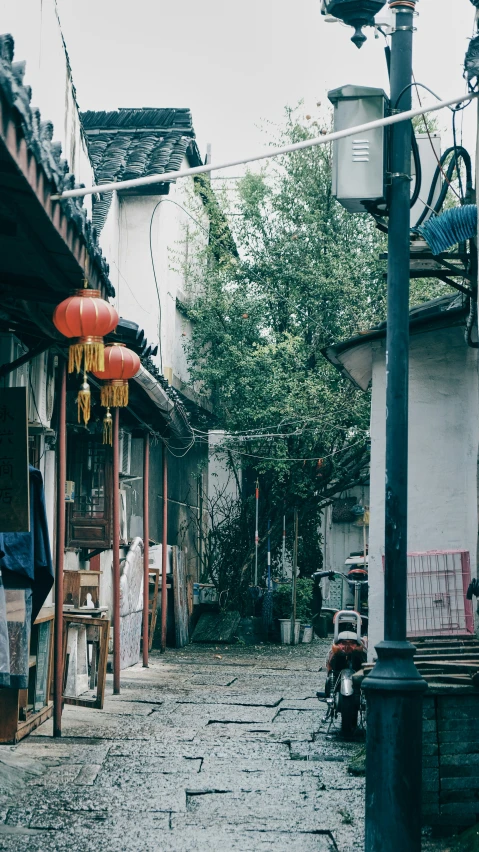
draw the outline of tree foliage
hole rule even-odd
[[[243,504],[249,536],[249,561],[253,556],[254,510],[254,478],[259,477],[261,497],[261,544],[265,546],[267,520],[271,520],[273,555],[279,556],[283,512],[290,531],[294,506],[300,512],[299,566],[303,575],[308,576],[321,564],[319,529],[321,509],[339,492],[360,481],[368,472],[369,395],[359,392],[330,365],[321,352],[326,346],[362,332],[385,318],[385,263],[379,259],[387,243],[369,215],[351,215],[334,200],[331,189],[332,153],[328,146],[319,146],[284,156],[259,173],[249,173],[238,183],[237,192],[224,211],[231,226],[239,252],[218,251],[218,239],[212,240],[204,288],[193,287],[188,312],[194,329],[187,350],[192,378],[210,397],[214,412],[214,426],[230,433],[225,442],[234,465],[253,474],[243,478]],[[291,109],[275,144],[301,141],[318,132],[317,127],[305,126]],[[222,234],[219,222],[212,232]],[[212,191],[200,183],[201,192]]]

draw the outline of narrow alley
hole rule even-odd
[[[122,673],[122,692],[113,697],[110,678],[103,712],[65,706],[62,739],[52,739],[51,719],[16,747],[1,746],[2,771],[7,772],[9,759],[15,767],[0,797],[0,850],[47,852],[51,850],[156,850],[275,850],[279,852],[351,852],[362,849],[364,780],[348,774],[348,762],[358,743],[345,743],[335,736],[328,740],[322,721],[324,709],[314,695],[323,686],[327,641],[317,641],[311,646],[190,646],[181,651],[168,651],[164,657],[154,653],[147,671],[140,664]]]

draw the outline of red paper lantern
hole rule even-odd
[[[139,356],[121,343],[116,343],[104,348],[104,370],[93,370],[95,377],[104,381],[101,391],[101,404],[105,407],[124,407],[128,405],[128,380],[134,377],[140,369],[140,361]]]
[[[115,329],[119,321],[118,313],[115,308],[102,298],[99,290],[86,288],[78,290],[73,296],[66,299],[56,307],[53,316],[53,321],[56,328],[67,338],[76,338],[75,342],[70,345],[69,352],[69,373],[76,369],[80,373],[83,359],[85,372],[104,369],[104,348],[103,337]]]

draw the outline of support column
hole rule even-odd
[[[65,514],[66,452],[66,399],[67,365],[65,360],[61,358],[60,377],[60,390],[58,432],[56,515],[55,589],[54,659],[54,710],[53,737],[61,737],[63,692],[63,577],[66,521]]]
[[[364,681],[368,707],[366,761],[366,852],[421,852],[422,744],[422,695],[426,686],[413,662],[414,648],[407,640],[407,537],[409,325],[410,222],[411,122],[402,122],[393,126],[391,137],[388,273],[387,337],[385,550],[385,585],[384,640],[376,648],[378,660],[372,672]],[[413,20],[416,0],[390,0],[389,5],[396,13],[396,23],[392,38],[391,61],[391,108],[407,111],[411,108]]]
[[[144,436],[143,471],[143,554],[144,576],[143,603],[143,666],[148,668],[149,646],[148,624],[149,596],[149,461],[150,439],[149,431]]]
[[[113,641],[113,694],[120,694],[120,551],[120,499],[119,476],[119,410],[116,406],[113,410],[113,480],[112,484],[113,494],[112,506],[113,516],[113,620],[114,624]]]
[[[163,520],[162,545],[161,604],[161,652],[164,653],[166,649],[167,625],[167,539],[168,517],[168,477],[167,448],[165,443],[163,443],[162,469],[163,475]]]

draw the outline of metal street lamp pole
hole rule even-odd
[[[422,752],[422,696],[426,685],[414,665],[414,648],[407,640],[407,531],[409,328],[410,227],[411,123],[403,122],[393,127],[391,134],[391,185],[389,213],[388,279],[386,366],[387,379],[386,404],[385,579],[384,640],[376,647],[377,663],[364,683],[367,699],[366,852],[421,852]],[[389,0],[389,6],[397,13],[391,48],[391,108],[411,109],[412,49],[415,0]]]
[[[410,233],[411,123],[404,121],[393,126],[391,132],[388,269],[387,336],[385,548],[385,585],[384,640],[376,647],[377,663],[363,683],[367,700],[366,792],[366,852],[420,852],[421,840],[422,754],[422,696],[426,685],[414,665],[414,648],[407,640],[407,501]],[[411,105],[413,23],[416,0],[389,0],[389,6],[396,14],[396,24],[392,35],[390,80],[392,109],[409,110]],[[365,23],[357,13],[359,7],[371,9],[371,0],[346,0],[329,0],[328,11],[355,25]],[[357,32],[354,41],[362,46]]]

